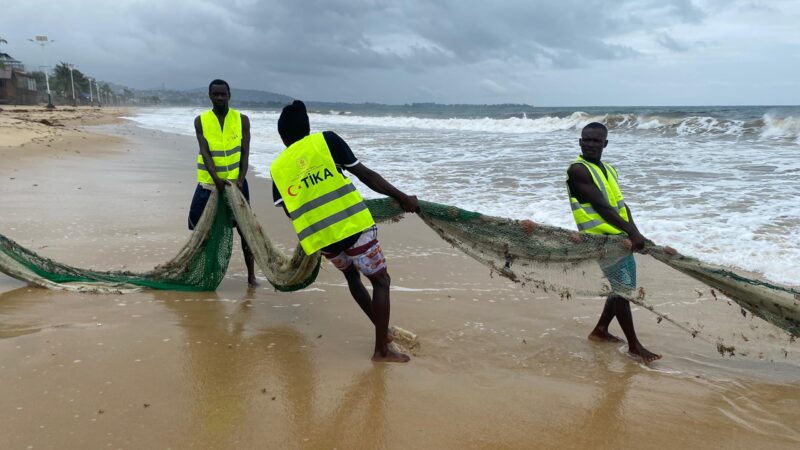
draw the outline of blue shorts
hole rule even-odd
[[[189,230],[193,230],[200,219],[211,194],[210,190],[206,189],[200,184],[198,184],[195,191],[190,207],[188,221],[188,226]],[[249,204],[249,187],[246,179],[244,179],[241,191]]]
[[[636,263],[632,253],[616,261],[607,262],[601,260],[600,265],[605,277],[609,280],[612,293],[623,295],[631,295],[636,288],[637,284]]]

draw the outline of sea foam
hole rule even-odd
[[[358,158],[405,192],[430,200],[498,216],[526,219],[573,229],[565,188],[565,169],[580,151],[577,145],[581,127],[594,120],[610,126],[609,143],[603,158],[618,168],[623,192],[644,235],[659,243],[672,245],[684,253],[715,263],[730,265],[761,273],[776,281],[800,286],[800,209],[792,207],[800,198],[800,160],[796,156],[800,142],[800,111],[784,114],[733,109],[725,114],[710,111],[605,113],[578,111],[532,117],[489,118],[438,118],[405,116],[399,117],[311,113],[312,131],[334,130],[347,141]],[[269,163],[284,148],[276,131],[278,110],[246,110],[252,124],[251,168],[259,176],[268,176]],[[130,118],[143,127],[193,136],[192,120],[202,108],[165,108],[138,111]],[[270,193],[253,194],[254,201],[271,201]],[[378,196],[356,181],[365,198]]]

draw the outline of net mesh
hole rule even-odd
[[[166,290],[205,291],[215,290],[224,277],[231,257],[233,238],[231,210],[219,195],[213,193],[195,231],[173,259],[147,272],[137,273],[126,271],[97,271],[69,266],[38,255],[0,234],[0,270],[13,277],[40,287],[91,292],[113,292],[124,293],[146,288]]]
[[[673,254],[650,242],[638,258],[663,263],[705,284],[708,291],[696,291],[705,300],[738,306],[743,316],[754,315],[764,321],[750,321],[738,328],[725,327],[726,320],[709,320],[697,306],[699,300],[688,301],[686,293],[674,293],[671,286],[646,286],[644,282],[637,283],[636,263],[620,236],[590,235],[530,222],[489,216],[447,205],[420,201],[420,218],[444,240],[489,268],[490,273],[506,277],[533,291],[555,295],[564,301],[579,297],[600,297],[615,293],[654,313],[660,323],[665,320],[692,335],[715,344],[720,353],[746,355],[751,339],[772,340],[777,353],[787,358],[798,353],[789,347],[800,334],[800,289],[769,282],[742,271],[711,265],[687,256]],[[199,291],[216,289],[223,278],[230,260],[233,240],[232,224],[235,219],[259,266],[276,290],[293,291],[307,287],[316,279],[320,266],[320,254],[306,255],[298,244],[292,255],[285,255],[268,237],[239,190],[229,185],[223,197],[214,191],[194,232],[173,259],[145,273],[115,271],[103,272],[71,267],[40,256],[0,235],[0,270],[11,276],[42,287],[93,292],[128,292],[142,288]],[[390,198],[365,201],[377,222],[397,221],[405,214]]]

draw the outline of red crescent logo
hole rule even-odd
[[[292,189],[296,186],[289,186],[287,190],[287,193],[291,196],[296,196],[297,194],[292,192]]]

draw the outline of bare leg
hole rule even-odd
[[[639,357],[646,364],[661,358],[661,355],[653,353],[646,349],[638,340],[634,328],[631,310],[629,302],[623,297],[616,295],[611,295],[608,300],[612,305],[615,315],[628,341],[629,347],[629,353]]]
[[[603,311],[597,324],[588,337],[590,340],[604,342],[622,342],[622,340],[608,332],[608,327],[615,316],[612,299],[613,293],[606,301]]]
[[[237,227],[241,241],[244,257],[245,262],[248,274],[248,286],[252,288],[258,287],[259,285],[255,276],[255,267],[254,258],[244,237],[241,232]]]
[[[362,310],[368,317],[373,324],[376,324],[373,318],[372,305],[372,299],[369,293],[361,281],[361,277],[359,272],[354,265],[350,265],[343,273],[348,284],[349,289],[352,296]],[[393,341],[394,337],[391,332],[387,331],[387,341],[389,342]]]
[[[390,314],[390,302],[389,298],[390,278],[385,270],[369,277],[373,287],[372,312],[372,316],[376,334],[375,350],[373,355],[372,360],[378,362],[408,362],[411,358],[404,354],[393,351],[388,346],[388,341],[387,337]]]
[[[367,315],[370,320],[374,323],[372,312],[372,300],[370,295],[361,280],[360,274],[354,265],[350,265],[343,273],[348,284],[349,289],[352,296],[356,301],[363,312]]]

